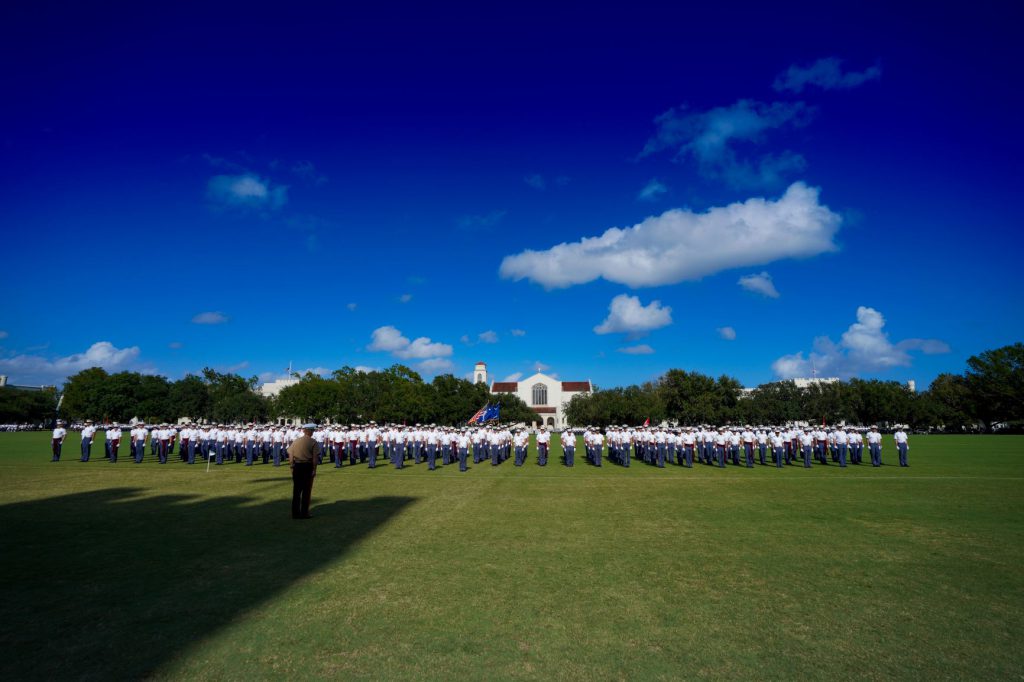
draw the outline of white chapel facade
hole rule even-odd
[[[491,382],[490,391],[496,394],[515,394],[538,415],[537,423],[552,429],[562,429],[567,426],[564,414],[565,407],[574,395],[592,392],[591,381],[563,381],[537,371],[537,373],[520,381]],[[476,364],[474,372],[474,382],[479,383],[487,383],[486,365],[482,362]]]

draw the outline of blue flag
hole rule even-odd
[[[500,408],[500,404],[496,404],[487,408],[483,416],[482,421],[486,422],[487,421],[499,419]]]

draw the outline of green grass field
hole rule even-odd
[[[99,447],[88,464],[77,462],[78,434],[70,434],[61,463],[49,463],[48,434],[0,434],[0,612],[0,679],[249,679],[356,678],[379,679],[886,679],[1023,679],[1024,663],[1024,437],[913,437],[909,469],[898,469],[891,440],[882,455],[889,466],[742,469],[621,467],[561,466],[480,465],[461,475],[454,465],[428,473],[425,464],[404,469],[322,468],[315,482],[313,521],[289,519],[290,483],[287,468],[167,464],[106,463]]]

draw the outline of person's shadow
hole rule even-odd
[[[314,505],[315,520],[290,520],[286,502],[260,503],[241,497],[202,499],[179,495],[142,498],[143,490],[122,487],[0,506],[0,679],[136,679],[149,676],[180,651],[224,627],[243,612],[275,598],[293,583],[344,555],[350,547],[407,507],[415,497],[382,497]]]

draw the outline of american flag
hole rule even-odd
[[[469,424],[477,423],[487,410],[489,406],[489,403],[475,413],[466,423]]]

